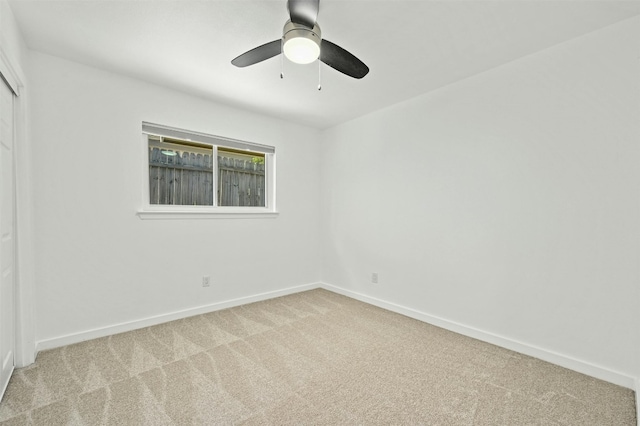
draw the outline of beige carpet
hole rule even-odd
[[[42,352],[33,366],[15,371],[0,407],[0,425],[150,425],[233,424],[256,425],[315,424],[534,425],[636,425],[633,391],[395,314],[324,290],[315,290],[234,308]]]

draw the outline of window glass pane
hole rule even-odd
[[[213,148],[210,146],[194,144],[149,136],[149,182],[150,204],[181,205],[213,205]]]
[[[265,189],[265,154],[256,152],[235,150],[227,148],[218,147],[218,189],[217,193],[219,206],[257,206],[264,207],[266,198]]]

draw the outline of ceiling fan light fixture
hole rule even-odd
[[[282,60],[280,78],[284,77],[284,56],[294,63],[307,64],[316,60],[347,76],[357,79],[361,79],[369,73],[369,68],[359,59],[343,48],[321,37],[321,32],[317,22],[320,0],[287,0],[287,7],[290,18],[285,24],[282,38],[271,41],[247,51],[232,60],[230,64],[241,68],[253,65],[280,55]],[[318,70],[318,77],[321,69],[319,65]]]
[[[318,59],[320,55],[321,32],[319,26],[315,25],[313,29],[300,25],[288,21],[285,25],[283,32],[283,54],[291,61],[298,64],[308,64]]]

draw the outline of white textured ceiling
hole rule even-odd
[[[279,56],[247,68],[236,68],[229,63],[234,57],[258,45],[280,38],[283,25],[288,17],[285,0],[175,0],[171,1],[99,0],[11,0],[10,4],[28,46],[32,49],[89,65],[142,79],[227,104],[319,128],[325,128],[435,89],[614,23],[640,14],[640,1],[518,0],[484,1],[321,0],[318,20],[323,37],[345,48],[365,62],[372,71],[361,81],[347,77],[326,66],[322,65],[322,92],[317,90],[318,64],[297,65],[284,61],[285,79],[280,79],[281,60]]]

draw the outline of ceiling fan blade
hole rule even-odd
[[[319,8],[319,0],[288,0],[288,7],[290,18],[293,23],[303,25],[309,28],[313,28],[316,24]]]
[[[344,74],[357,79],[361,79],[369,72],[369,68],[361,61],[356,57],[341,47],[325,39],[322,39],[321,46],[320,60],[331,67]]]
[[[282,40],[278,39],[250,50],[240,55],[231,61],[232,64],[238,67],[246,67],[260,62],[275,56],[281,53],[281,48]]]

